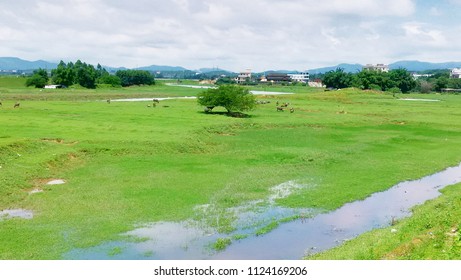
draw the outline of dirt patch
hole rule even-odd
[[[49,142],[61,144],[64,143],[64,140],[60,138],[42,138],[41,140],[45,142]]]
[[[68,142],[64,141],[64,139],[58,138],[41,138],[41,141],[51,143],[61,144],[68,145],[73,145],[78,143],[78,141]]]

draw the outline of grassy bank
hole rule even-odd
[[[214,204],[215,212],[209,215],[221,215],[218,224],[214,218],[208,224],[222,232],[232,232],[232,216],[227,216],[225,209],[268,197],[271,187],[292,180],[311,186],[276,201],[280,205],[291,207],[315,208],[323,211],[336,208],[347,202],[363,198],[377,191],[386,189],[400,181],[418,178],[461,162],[459,96],[426,95],[422,97],[440,99],[440,102],[402,101],[381,93],[353,91],[321,92],[312,89],[292,95],[257,97],[272,103],[257,106],[249,118],[233,118],[217,114],[205,114],[194,100],[164,100],[153,109],[150,102],[104,102],[106,98],[133,96],[140,97],[189,96],[201,90],[160,85],[127,89],[65,90],[46,92],[18,87],[0,87],[0,98],[5,105],[0,110],[0,210],[20,208],[34,210],[34,218],[29,220],[16,218],[0,221],[0,259],[58,259],[71,249],[92,246],[104,241],[122,238],[119,234],[134,228],[141,223],[160,221],[176,221],[194,218],[197,205]],[[275,101],[290,103],[296,112],[275,112]],[[45,182],[56,177],[67,181],[64,185],[48,186]],[[21,99],[21,108],[13,109],[12,102]],[[35,188],[44,192],[28,194]]]

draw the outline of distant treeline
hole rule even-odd
[[[402,93],[415,92],[428,93],[434,91],[440,92],[445,88],[461,89],[461,79],[456,79],[450,78],[450,70],[436,70],[421,72],[427,76],[421,76],[416,79],[410,72],[403,68],[391,70],[388,72],[384,72],[367,70],[363,70],[357,73],[346,73],[343,69],[339,68],[333,71],[330,71],[322,75],[316,75],[315,78],[320,79],[327,88],[341,88],[354,87],[366,90],[374,90],[387,91],[395,93],[402,92]]]
[[[26,80],[26,86],[34,86],[38,88],[42,88],[50,82],[53,84],[60,85],[66,87],[74,85],[79,85],[86,88],[96,88],[96,84],[106,84],[114,87],[138,85],[151,85],[156,83],[154,77],[149,71],[141,70],[119,70],[112,76],[108,71],[99,64],[98,64],[96,68],[92,65],[77,60],[75,63],[71,62],[66,63],[61,60],[56,69],[51,70],[51,75],[49,76],[47,71],[43,69],[39,69],[34,71],[31,77]]]

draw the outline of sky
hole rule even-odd
[[[131,68],[152,65],[182,66],[188,69],[211,68],[215,67],[238,72],[249,68],[255,72],[273,69],[301,71],[344,63],[390,63],[401,60],[417,60],[431,62],[461,61],[461,0],[227,0],[65,0],[0,0],[0,57],[17,57],[28,60],[46,60],[52,62],[81,60],[88,63]]]

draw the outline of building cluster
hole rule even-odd
[[[250,69],[246,69],[246,70],[239,73],[235,79],[236,83],[242,84],[247,83],[250,81],[257,81],[261,83],[289,83],[296,82],[308,84],[309,80],[309,73],[305,72],[297,73],[289,73],[271,72],[254,79],[252,78],[252,74]]]

